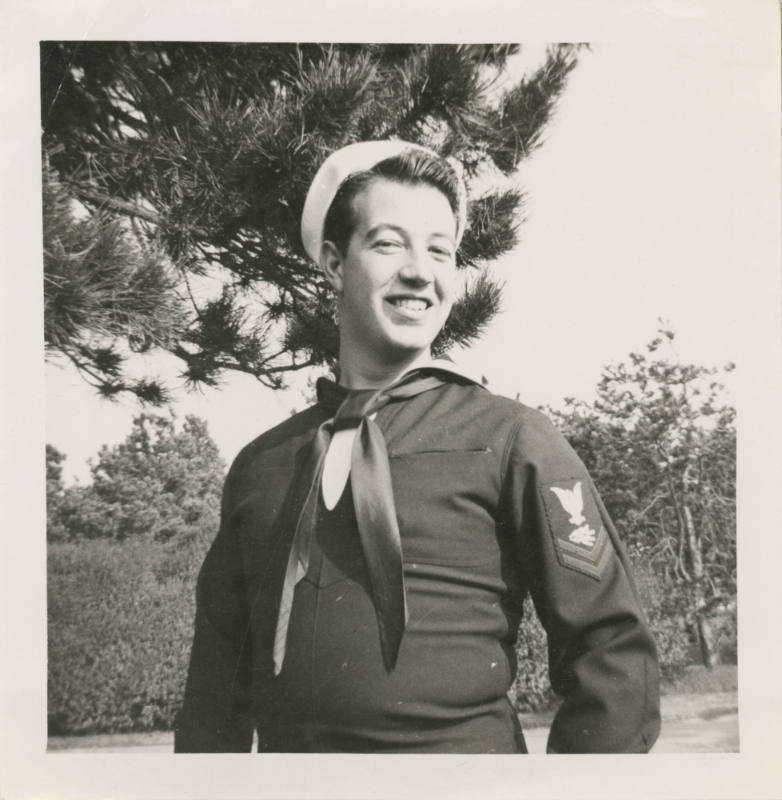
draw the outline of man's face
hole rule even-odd
[[[413,359],[427,352],[450,312],[456,289],[455,242],[456,222],[448,200],[438,189],[426,184],[409,184],[376,178],[352,200],[356,224],[344,255],[331,248],[333,269],[326,271],[340,298],[340,334],[343,351],[359,352],[372,363],[382,367]]]

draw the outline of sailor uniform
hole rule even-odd
[[[408,619],[393,669],[384,661],[375,608],[351,494],[351,478],[333,477],[338,489],[327,489],[330,509],[319,492],[306,575],[296,585],[288,623],[285,658],[278,676],[274,669],[274,643],[284,579],[294,533],[308,488],[307,461],[315,434],[347,390],[319,381],[319,403],[267,432],[243,449],[232,466],[224,488],[220,529],[198,577],[195,635],[183,707],[175,727],[176,752],[250,751],[254,731],[261,751],[299,752],[526,753],[517,718],[506,696],[516,674],[515,643],[524,598],[529,592],[548,635],[552,687],[564,698],[551,727],[549,752],[647,752],[659,732],[658,669],[655,648],[638,601],[624,550],[584,467],[566,441],[543,415],[452,373],[439,388],[381,407],[374,418],[385,440],[402,549]]]

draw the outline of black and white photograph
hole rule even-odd
[[[741,16],[733,3],[588,4],[578,13],[509,14],[515,24],[464,27],[476,8],[437,24],[369,24],[264,26],[248,11],[245,29],[210,5],[200,23],[180,27],[163,11],[154,24],[127,10],[97,15],[80,34],[66,14],[55,26],[30,13],[23,90],[6,70],[7,99],[24,94],[24,125],[13,125],[2,157],[6,192],[3,392],[8,530],[3,598],[12,661],[3,682],[2,753],[22,753],[1,791],[7,797],[582,797],[769,797],[782,790],[770,767],[781,738],[780,689],[773,680],[782,651],[779,634],[780,314],[779,6],[754,0]],[[15,229],[17,205],[36,218]],[[23,259],[30,279],[12,277]]]

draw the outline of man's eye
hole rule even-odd
[[[398,247],[402,246],[400,242],[393,240],[379,240],[375,242],[374,247],[379,248],[384,248],[389,249]]]
[[[452,257],[451,249],[439,247],[431,247],[430,250],[436,257],[443,259],[448,259]]]

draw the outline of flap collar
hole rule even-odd
[[[351,390],[325,377],[319,377],[316,383],[316,391],[318,404],[330,414],[334,414],[347,395],[352,391],[368,391],[364,389],[358,390]],[[424,372],[431,370],[452,375],[480,386],[484,384],[468,372],[462,369],[449,359],[431,359],[428,363],[419,365],[400,376],[394,383],[398,382],[414,372]]]

